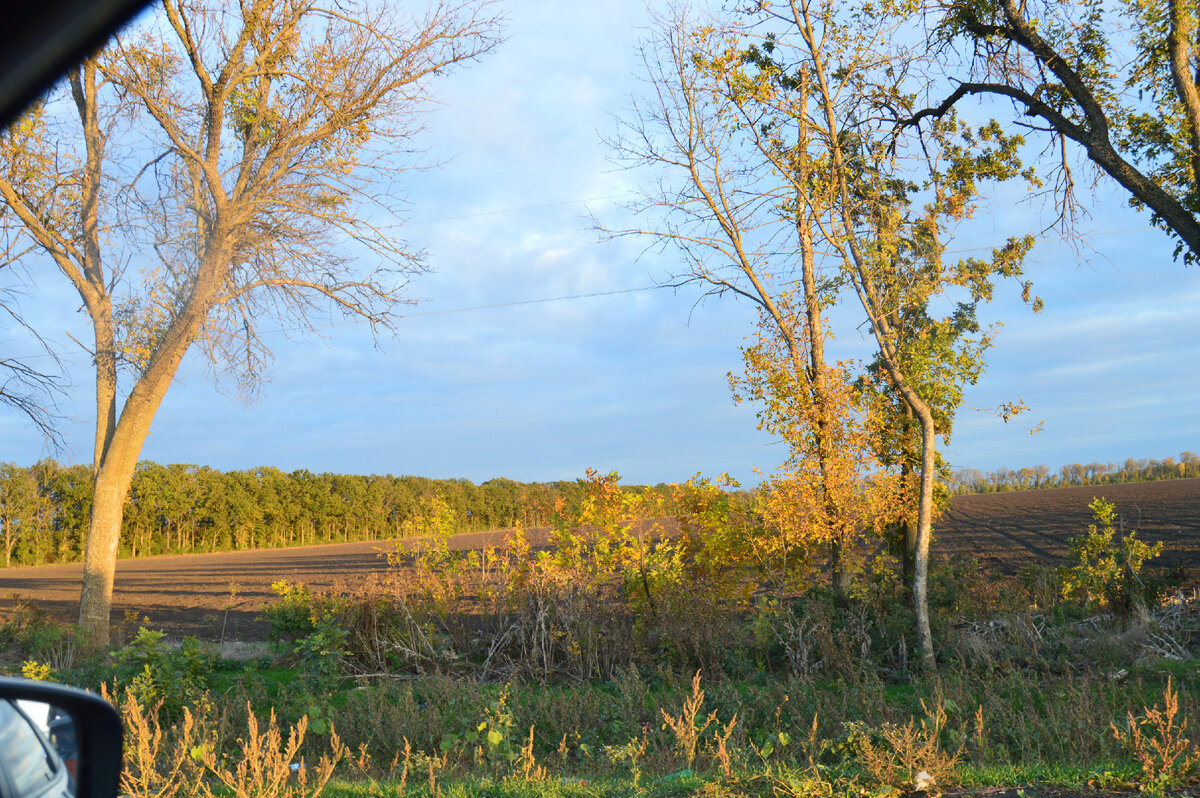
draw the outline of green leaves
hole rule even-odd
[[[1102,497],[1097,497],[1089,505],[1095,520],[1085,535],[1073,538],[1070,545],[1071,555],[1077,563],[1062,570],[1064,599],[1080,601],[1086,608],[1094,601],[1102,608],[1122,614],[1128,614],[1135,600],[1144,599],[1144,584],[1139,577],[1144,563],[1162,553],[1163,543],[1148,544],[1138,539],[1133,529],[1116,540],[1116,506]]]
[[[164,641],[166,633],[141,627],[133,641],[125,648],[116,653],[116,674],[118,682],[130,688],[140,702],[151,705],[161,702],[163,710],[169,714],[177,714],[185,707],[194,704],[208,688],[216,658],[214,654],[203,647],[195,637],[186,637],[178,649],[168,648]]]
[[[489,763],[493,765],[507,765],[516,761],[520,755],[520,746],[516,736],[516,720],[508,705],[509,691],[506,685],[497,697],[485,706],[483,720],[463,731],[443,733],[438,746],[443,753],[455,751],[471,754],[477,763]]]

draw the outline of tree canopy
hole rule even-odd
[[[930,6],[937,27],[931,41],[954,85],[928,107],[902,117],[904,126],[918,126],[947,112],[965,97],[986,95],[1009,100],[1017,116],[1009,124],[1046,135],[1046,171],[1054,175],[1060,218],[1067,221],[1082,208],[1076,194],[1067,146],[1078,147],[1095,166],[1127,191],[1132,205],[1150,210],[1153,222],[1179,241],[1175,253],[1189,263],[1200,257],[1200,98],[1196,83],[1200,68],[1196,6],[1180,0],[1123,0],[1119,3],[1081,2],[948,0]]]

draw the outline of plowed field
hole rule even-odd
[[[934,550],[938,553],[975,557],[985,566],[1011,573],[1025,563],[1059,564],[1069,554],[1069,539],[1085,531],[1092,518],[1088,505],[1094,497],[1102,496],[1114,504],[1124,529],[1137,530],[1139,539],[1165,542],[1165,552],[1154,564],[1164,568],[1200,568],[1200,478],[1170,481],[1074,487],[1045,490],[957,496],[952,499],[951,507],[935,528]]]
[[[307,583],[316,590],[360,582],[387,565],[378,552],[386,543],[368,542],[302,548],[161,557],[119,562],[114,599],[114,621],[127,612],[149,617],[152,625],[177,635],[194,634],[206,639],[246,640],[264,638],[269,631],[258,615],[270,598],[270,583],[282,579]],[[1085,529],[1091,517],[1087,504],[1099,494],[1113,502],[1128,528],[1137,529],[1145,541],[1165,540],[1167,549],[1160,562],[1166,568],[1200,569],[1200,479],[960,496],[953,498],[950,510],[935,528],[935,554],[973,556],[986,566],[1011,572],[1028,562],[1061,563],[1068,551],[1068,540]],[[74,564],[0,570],[0,613],[9,613],[19,600],[31,600],[57,618],[74,619],[83,565]],[[455,548],[475,548],[500,542],[504,532],[464,534],[454,538]]]

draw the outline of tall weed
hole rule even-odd
[[[226,797],[241,798],[317,798],[328,783],[338,762],[347,754],[335,731],[331,730],[326,750],[315,764],[308,763],[300,755],[308,724],[308,718],[304,717],[288,730],[286,742],[272,710],[261,733],[259,719],[249,712],[246,735],[237,741],[239,750],[231,761],[206,745],[199,754],[207,775],[212,778],[200,782],[200,794],[206,798]]]
[[[1142,715],[1136,716],[1130,711],[1127,716],[1127,723],[1122,726],[1112,723],[1111,727],[1114,738],[1120,742],[1141,767],[1143,788],[1158,791],[1176,787],[1187,778],[1195,774],[1200,762],[1200,749],[1186,737],[1187,720],[1180,716],[1178,693],[1172,690],[1172,681],[1170,677],[1164,690],[1162,707],[1145,708]]]

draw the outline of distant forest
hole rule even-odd
[[[987,473],[973,468],[956,471],[950,488],[957,493],[984,493],[1090,485],[1126,483],[1200,477],[1200,456],[1188,451],[1180,453],[1178,460],[1168,457],[1161,460],[1128,458],[1120,465],[1113,462],[1063,465],[1056,472],[1044,465],[1016,469],[1001,468]]]
[[[304,469],[287,473],[271,467],[224,472],[200,465],[163,465],[146,461],[139,463],[125,507],[120,556],[126,557],[280,547],[394,538],[412,533],[431,499],[438,496],[453,515],[455,528],[465,531],[552,525],[556,517],[575,515],[584,496],[583,480],[525,483],[498,477],[478,485],[466,479],[439,480],[415,476],[316,474]],[[0,462],[0,542],[5,566],[80,561],[91,509],[92,475],[88,465],[63,466],[49,458],[28,467]],[[1053,472],[1046,466],[987,472],[967,468],[954,473],[950,486],[955,493],[991,492],[1194,477],[1200,477],[1200,456],[1184,451],[1177,460],[1126,460],[1123,465],[1095,463],[1065,465]],[[667,486],[622,486],[625,491],[658,493],[660,507],[670,513],[673,491]]]
[[[466,479],[442,480],[411,476],[366,476],[296,471],[286,473],[271,467],[224,472],[196,465],[165,465],[144,461],[138,465],[125,506],[121,546],[121,557],[280,547],[394,538],[420,526],[413,523],[435,495],[454,513],[456,528],[466,531],[550,525],[557,514],[576,511],[585,491],[580,481],[521,483],[500,477],[477,485]],[[30,565],[81,560],[92,500],[92,472],[88,465],[63,466],[48,458],[28,467],[0,463],[0,533],[5,565]],[[671,490],[626,485],[624,491],[660,491],[669,501]]]

